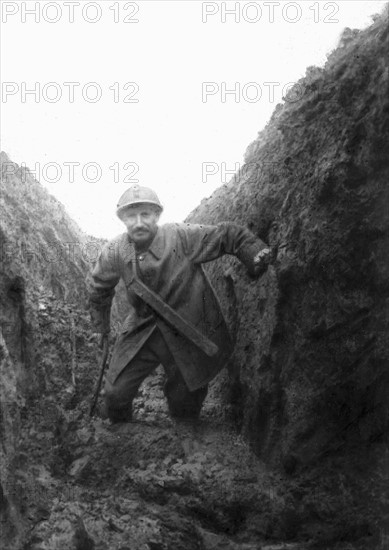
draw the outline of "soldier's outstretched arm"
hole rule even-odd
[[[255,276],[263,273],[266,269],[271,256],[270,248],[259,238],[246,228],[237,224],[229,222],[223,222],[216,225],[179,224],[179,230],[186,255],[188,255],[194,263],[203,263],[211,261],[220,257],[226,254],[234,255],[246,266],[250,274]]]

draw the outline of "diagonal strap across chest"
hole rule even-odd
[[[129,273],[125,284],[130,287],[135,294],[148,305],[171,326],[191,341],[210,357],[214,356],[218,353],[219,349],[217,345],[204,335],[192,324],[181,316],[156,293],[146,286],[140,279],[138,275],[136,255],[133,243],[130,243],[129,258],[131,262],[132,266],[131,274]]]

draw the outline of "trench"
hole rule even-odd
[[[134,419],[132,423],[112,425],[102,417],[100,399],[94,418],[89,417],[90,402],[97,373],[99,354],[97,343],[88,331],[89,321],[85,312],[77,311],[77,324],[70,323],[76,312],[42,296],[38,319],[40,326],[44,326],[36,375],[44,391],[28,398],[21,409],[19,445],[12,466],[16,479],[14,494],[25,521],[24,550],[63,550],[88,548],[125,549],[207,549],[255,550],[259,548],[304,548],[304,541],[298,541],[291,528],[285,490],[280,479],[261,462],[236,428],[233,416],[227,417],[219,395],[211,388],[198,422],[177,422],[170,418],[163,392],[164,374],[161,367],[144,382],[134,403]],[[63,323],[76,332],[63,337]]]
[[[223,380],[210,387],[199,422],[176,422],[170,418],[163,392],[164,374],[161,367],[143,383],[134,404],[134,418],[132,423],[111,425],[102,415],[100,400],[95,416],[90,418],[89,411],[100,355],[95,337],[90,335],[88,314],[42,295],[38,317],[39,326],[44,326],[36,362],[36,376],[43,390],[26,400],[21,410],[20,431],[17,452],[11,466],[15,477],[14,494],[24,521],[24,542],[19,546],[11,545],[12,550],[76,550],[84,549],[130,550],[216,550],[302,550],[310,548],[361,548],[352,544],[355,539],[367,535],[362,531],[349,533],[348,539],[335,545],[333,540],[338,534],[323,511],[330,505],[322,494],[323,510],[318,510],[310,492],[315,486],[315,480],[303,481],[264,463],[242,435],[235,412],[221,398],[218,389]],[[225,370],[218,377],[234,377],[236,373]]]
[[[85,260],[78,257],[41,267],[36,250],[46,250],[55,236],[59,245],[71,242],[86,243],[87,238],[29,174],[23,186],[21,167],[4,176],[5,223],[0,232],[4,263],[0,276],[1,321],[7,347],[1,338],[1,444],[0,497],[1,533],[5,550],[305,550],[386,550],[388,546],[389,483],[388,474],[388,262],[388,100],[387,87],[388,9],[367,30],[345,33],[323,68],[310,67],[301,82],[307,93],[298,101],[278,105],[269,123],[247,150],[243,169],[232,180],[199,205],[186,222],[215,224],[226,220],[246,225],[276,252],[275,262],[260,281],[249,280],[243,266],[224,256],[206,267],[236,337],[234,363],[213,381],[198,424],[176,423],[169,418],[162,391],[163,377],[160,371],[146,381],[135,403],[134,423],[112,426],[99,413],[91,420],[89,408],[100,357],[85,307]],[[113,316],[121,317],[120,298],[113,308]],[[28,258],[16,253],[24,242]]]
[[[124,542],[131,548],[214,548],[215,540],[227,548],[258,548],[258,542],[277,540],[273,520],[257,525],[252,516],[265,511],[268,515],[277,496],[271,476],[232,427],[212,420],[213,402],[206,402],[201,420],[195,424],[170,421],[162,395],[162,371],[155,376],[145,383],[134,405],[136,419],[130,424],[112,425],[98,417],[91,420],[76,407],[65,412],[46,407],[45,418],[39,419],[40,409],[28,411],[34,422],[26,422],[26,448],[19,451],[37,463],[28,467],[30,473],[27,509],[34,522],[26,549],[65,548],[74,537],[77,521],[81,518],[90,537],[95,541],[105,541],[106,548],[121,548]],[[32,434],[37,444],[31,447]]]

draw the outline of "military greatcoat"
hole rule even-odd
[[[208,383],[229,360],[233,346],[218,300],[201,265],[227,254],[234,255],[245,264],[249,272],[255,275],[254,256],[266,246],[263,242],[246,229],[236,224],[224,222],[216,225],[178,224],[167,224],[159,226],[154,239],[146,252],[136,254],[135,264],[131,253],[134,249],[127,233],[122,234],[105,245],[88,278],[91,311],[97,331],[101,332],[110,309],[115,287],[122,277],[126,285],[130,311],[121,328],[121,335],[114,349],[107,378],[113,383],[125,367],[146,341],[156,327],[160,329],[178,368],[181,372],[189,389],[193,391]],[[156,293],[183,318],[218,346],[219,352],[211,358],[148,306],[135,294],[128,283],[133,278],[132,269],[137,269],[137,276],[150,289]]]

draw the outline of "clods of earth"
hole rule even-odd
[[[90,420],[88,412],[90,402],[85,400],[72,410],[62,409],[50,395],[25,411],[22,439],[16,465],[21,494],[28,514],[29,535],[25,550],[105,550],[260,550],[303,549],[302,543],[276,543],[288,522],[292,522],[283,494],[276,489],[280,484],[278,479],[270,474],[232,427],[215,420],[215,404],[207,398],[200,422],[175,422],[170,419],[162,390],[164,373],[159,369],[142,387],[134,405],[134,419],[133,423],[112,425],[98,414]],[[278,514],[284,503],[285,514]]]

